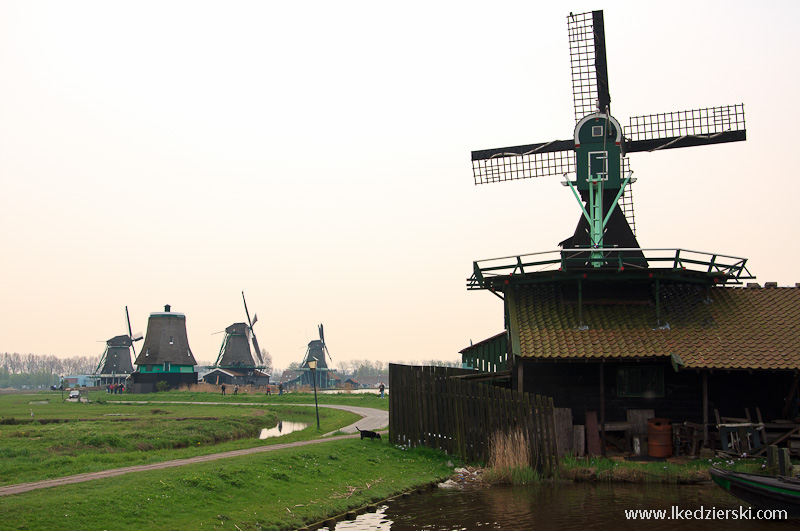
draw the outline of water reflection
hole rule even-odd
[[[503,530],[528,531],[607,529],[612,528],[616,531],[640,531],[645,527],[650,531],[673,531],[678,528],[691,528],[698,531],[724,528],[728,531],[755,529],[796,529],[797,521],[763,521],[733,519],[732,514],[739,513],[741,506],[737,500],[713,485],[694,486],[577,484],[565,483],[532,487],[502,487],[437,490],[433,492],[396,501],[381,507],[377,513],[361,515],[354,521],[337,523],[335,531],[399,531],[414,530],[437,531],[466,531]],[[675,505],[679,510],[713,509],[732,510],[727,520],[673,520],[669,518]],[[644,521],[626,519],[625,510],[665,510],[666,518]]]
[[[260,434],[259,439],[264,439],[273,437],[277,437],[301,430],[308,427],[308,423],[285,421],[279,421],[277,427],[266,429],[268,428],[262,429]]]

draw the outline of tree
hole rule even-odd
[[[271,355],[266,349],[262,347],[261,350],[261,356],[265,366],[268,373],[273,371],[273,360]]]

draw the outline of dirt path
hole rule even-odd
[[[388,423],[388,412],[371,408],[331,405],[320,406],[349,411],[364,416],[361,420],[338,431],[353,434],[289,443],[258,447],[156,463],[126,467],[33,482],[10,485],[0,487],[0,496],[22,493],[27,491],[117,476],[129,473],[175,467],[258,453],[322,443],[339,440],[358,437],[356,425],[362,429],[377,430],[386,427]],[[197,402],[136,402],[128,401],[128,403],[199,403]],[[236,403],[232,405],[262,406],[265,404]],[[314,407],[314,404],[285,404],[285,405]],[[201,404],[213,404],[216,402],[204,402]]]
[[[336,405],[321,405],[318,407],[324,407],[348,411],[362,416],[363,418],[351,425],[342,428],[335,431],[340,431],[344,433],[357,433],[359,429],[376,431],[388,427],[388,411],[356,406]],[[235,402],[208,402],[186,401],[117,401],[111,400],[108,402],[135,404],[191,404],[214,405],[232,405],[264,407],[265,403]],[[267,406],[291,406],[314,407],[314,404],[288,404],[267,404]],[[328,436],[334,432],[323,435]]]

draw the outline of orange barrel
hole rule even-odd
[[[673,452],[672,445],[672,429],[670,420],[663,418],[652,418],[648,420],[648,455],[652,457],[667,457],[672,456]]]

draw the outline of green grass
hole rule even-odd
[[[764,473],[767,458],[728,458],[696,459],[682,463],[654,462],[637,462],[597,457],[587,458],[565,457],[560,460],[560,477],[577,481],[597,481],[647,483],[692,483],[710,480],[708,469],[713,466],[719,468],[741,472]]]
[[[160,393],[140,394],[109,395],[101,391],[91,393],[91,399],[124,400],[177,401],[207,401],[270,404],[314,404],[314,393],[294,392],[281,395],[248,394],[242,391],[235,397],[229,387],[228,392],[224,397],[219,393],[200,392],[194,391],[172,391]],[[389,398],[380,399],[377,391],[373,393],[350,393],[343,391],[335,394],[329,394],[317,393],[317,400],[319,404],[330,404],[366,407],[388,411]]]
[[[343,411],[326,408],[320,408],[320,430],[317,430],[314,407],[258,404],[252,406],[205,404],[127,404],[112,402],[105,393],[92,394],[93,403],[85,404],[60,401],[60,393],[0,395],[0,484],[5,485],[135,465],[145,464],[273,444],[313,439],[355,422],[359,416]],[[258,440],[260,429],[275,427],[279,418],[285,421],[306,422],[310,427],[276,438]],[[170,393],[157,393],[158,398]]]
[[[453,472],[445,454],[425,449],[405,450],[396,448],[385,442],[349,439],[321,444],[240,457],[164,470],[143,472],[3,497],[0,507],[0,530],[67,529],[100,530],[108,529],[123,530],[154,529],[183,530],[211,529],[272,530],[295,529],[356,508],[380,501],[404,491],[447,477]]]

